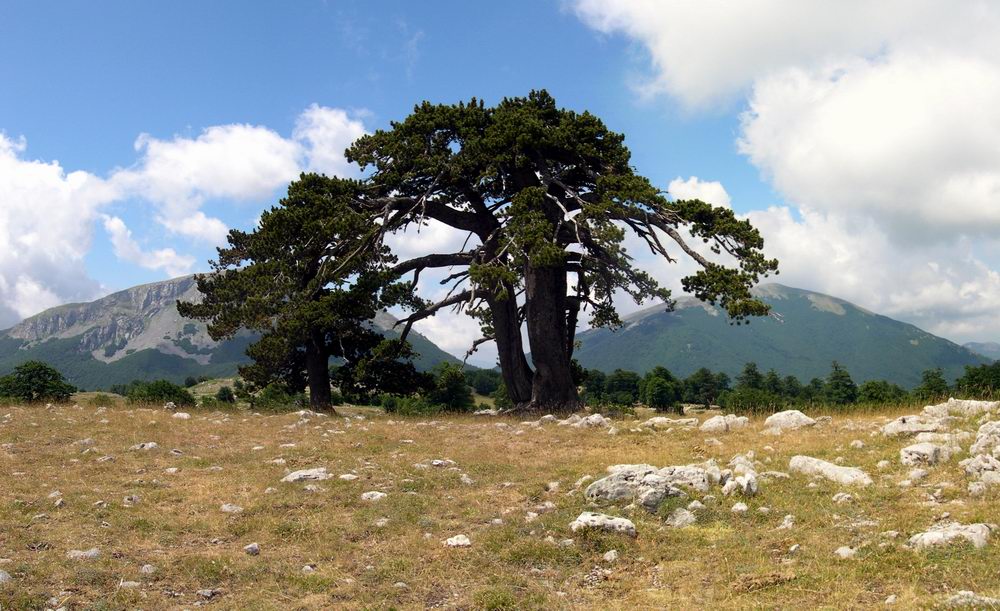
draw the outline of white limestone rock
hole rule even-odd
[[[328,473],[326,467],[315,468],[295,471],[290,473],[281,479],[282,482],[322,481],[334,477]]]
[[[881,428],[881,433],[885,436],[891,437],[913,435],[926,432],[938,432],[946,430],[947,427],[941,419],[915,415],[902,416],[888,423]]]
[[[948,416],[971,417],[978,416],[986,413],[995,412],[1000,405],[1000,401],[959,400],[959,399],[950,398],[947,402],[936,405],[931,405],[924,407],[923,413],[929,416],[938,418]]]
[[[745,416],[737,416],[733,414],[717,415],[710,418],[703,423],[699,428],[700,431],[707,433],[723,433],[744,428],[749,424],[749,418]]]
[[[947,447],[938,445],[928,442],[914,444],[900,449],[900,460],[903,465],[912,467],[921,466],[932,466],[948,460],[951,455],[951,449]]]
[[[969,450],[969,455],[988,454],[1000,459],[1000,420],[986,422],[978,429],[975,441]]]
[[[569,525],[571,530],[575,532],[582,530],[599,530],[623,534],[632,537],[637,537],[637,532],[634,523],[625,518],[615,517],[603,514],[591,512],[583,512]]]
[[[996,609],[1000,607],[1000,598],[997,598],[979,595],[972,591],[962,590],[948,597],[942,604],[946,608]]]
[[[361,497],[362,500],[368,502],[376,502],[381,500],[385,498],[388,494],[378,491],[370,491],[362,494]]]
[[[696,516],[690,510],[679,508],[674,510],[666,520],[667,526],[674,528],[683,528],[694,524],[697,520]]]
[[[908,546],[915,550],[921,550],[932,547],[937,547],[965,541],[970,543],[976,548],[982,548],[987,544],[992,529],[990,525],[982,523],[963,525],[957,522],[945,522],[935,525],[925,532],[916,534],[909,539]]]
[[[785,431],[795,430],[806,427],[815,426],[817,421],[807,416],[799,410],[786,410],[774,414],[768,417],[764,423],[766,433],[773,434],[780,434]]]
[[[798,455],[791,458],[788,470],[815,477],[819,476],[844,485],[869,486],[873,480],[862,470],[851,467],[839,466],[829,462],[806,456]]]
[[[66,553],[66,557],[71,560],[92,560],[100,557],[100,552],[98,548],[91,548],[87,550],[70,550]]]
[[[468,536],[463,534],[459,534],[445,540],[444,545],[447,547],[460,548],[471,547],[472,543]]]

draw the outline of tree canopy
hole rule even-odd
[[[425,304],[404,321],[404,336],[410,324],[451,306],[479,318],[484,336],[472,345],[495,340],[505,385],[515,405],[540,409],[565,409],[579,406],[571,366],[574,337],[580,311],[589,309],[592,326],[621,324],[613,299],[620,292],[638,301],[661,299],[670,304],[670,295],[652,276],[636,267],[624,244],[628,232],[638,236],[652,253],[671,263],[680,255],[694,259],[700,269],[680,281],[684,289],[702,300],[720,304],[736,322],[769,310],[748,291],[763,276],[776,271],[777,263],[762,254],[763,240],[748,221],[738,219],[732,211],[695,200],[672,200],[632,168],[623,136],[608,129],[597,116],[560,109],[546,91],[536,91],[523,98],[507,98],[491,108],[479,100],[453,105],[420,104],[407,119],[358,140],[346,153],[367,172],[358,205],[379,218],[364,248],[378,251],[388,234],[437,221],[469,235],[462,249],[451,253],[429,253],[395,265],[393,273],[418,275],[427,268],[452,268],[452,291],[443,299]],[[534,368],[528,366],[520,333],[524,322]]]
[[[412,312],[400,321],[402,341],[413,324],[449,307],[478,319],[483,336],[471,342],[470,352],[486,341],[495,341],[504,384],[513,405],[521,409],[570,410],[580,406],[572,358],[579,315],[586,310],[594,327],[621,324],[614,300],[621,293],[639,302],[659,299],[671,306],[670,294],[650,274],[638,268],[624,246],[630,233],[663,262],[692,258],[699,268],[679,282],[685,291],[723,308],[736,323],[768,312],[768,306],[749,293],[760,277],[776,272],[777,261],[765,257],[760,233],[730,210],[697,200],[674,200],[633,169],[623,135],[610,130],[594,114],[561,109],[546,91],[533,91],[526,97],[506,98],[493,107],[477,99],[453,105],[422,103],[405,119],[357,140],[345,153],[360,168],[360,181],[304,175],[254,233],[230,232],[230,248],[220,249],[214,275],[201,277],[199,287],[207,296],[203,304],[184,304],[182,312],[210,320],[212,337],[234,332],[239,325],[266,333],[251,352],[262,380],[277,376],[296,386],[305,374],[320,387],[324,375],[308,364],[351,344],[365,345],[364,337],[352,338],[377,308],[403,304]],[[467,236],[456,252],[428,252],[397,262],[387,245],[390,235],[438,222]],[[430,269],[447,269],[447,294],[432,303],[415,295],[420,273]]]
[[[339,370],[342,383],[359,392],[375,392],[384,379],[403,383],[413,367],[397,361],[410,355],[400,342],[387,342],[370,322],[381,309],[409,301],[411,293],[405,286],[385,280],[383,273],[395,259],[383,244],[356,252],[359,237],[371,231],[372,217],[351,204],[363,191],[358,181],[305,174],[289,185],[287,196],[263,214],[255,231],[231,230],[227,247],[218,249],[218,259],[212,262],[213,273],[198,277],[198,288],[205,298],[199,303],[178,303],[180,314],[208,321],[208,331],[214,339],[228,338],[246,328],[262,334],[246,351],[254,362],[240,369],[241,376],[257,390],[278,382],[289,394],[301,393],[308,385],[312,407],[331,407],[330,358],[339,358],[346,362]],[[384,368],[371,368],[371,359],[385,359]]]

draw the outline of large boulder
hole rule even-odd
[[[722,433],[744,428],[749,424],[749,418],[745,416],[737,416],[733,414],[726,415],[717,415],[710,418],[703,423],[699,428],[700,431],[707,433]]]
[[[789,466],[790,471],[800,473],[814,477],[823,477],[829,480],[845,485],[866,486],[872,484],[872,479],[863,471],[857,468],[841,466],[812,457],[798,455],[791,458]]]
[[[662,429],[676,427],[692,427],[697,426],[699,422],[697,418],[685,418],[677,419],[661,416],[653,416],[639,425],[642,427],[657,429]]]
[[[987,543],[993,528],[989,525],[982,523],[963,525],[957,522],[945,522],[933,526],[925,532],[916,534],[909,539],[908,546],[915,550],[920,550],[932,547],[939,547],[965,541],[969,542],[976,548],[983,548]]]
[[[582,512],[569,526],[574,533],[583,530],[598,530],[619,533],[632,537],[637,537],[637,532],[634,523],[627,519],[593,512]]]
[[[948,416],[969,417],[973,417],[996,411],[1000,405],[1000,401],[959,400],[959,399],[950,398],[947,402],[935,405],[931,405],[927,406],[923,409],[923,413],[934,418],[939,418]]]
[[[815,425],[817,421],[807,416],[799,410],[786,410],[772,415],[767,418],[764,423],[766,430],[773,432],[782,432],[788,430],[794,430]]]
[[[978,430],[975,441],[969,450],[970,455],[985,454],[990,454],[996,458],[1000,458],[1000,421],[992,421],[984,423]]]
[[[900,449],[900,457],[901,463],[905,466],[926,466],[935,465],[941,462],[947,461],[951,455],[951,450],[949,447],[938,445],[928,442],[914,444]]]
[[[915,435],[919,433],[944,431],[948,428],[941,419],[916,415],[902,416],[884,425],[881,429],[883,435],[892,437],[899,436]]]

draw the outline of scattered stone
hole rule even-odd
[[[850,443],[850,447],[854,449],[863,449],[865,446],[864,442],[860,440],[854,440]]]
[[[815,425],[816,421],[798,410],[787,410],[770,415],[764,422],[765,432],[781,434],[779,433],[789,430],[796,430],[801,428]]]
[[[950,398],[947,402],[941,404],[924,407],[923,413],[932,417],[945,417],[949,416],[972,417],[995,411],[1000,406],[1000,402],[996,401],[961,400]]]
[[[978,429],[975,442],[970,448],[969,455],[990,454],[996,458],[1000,458],[1000,424],[1000,420],[985,423]]]
[[[370,491],[362,494],[361,497],[362,501],[374,502],[378,501],[386,497],[388,494],[378,491]]]
[[[650,418],[639,425],[641,427],[654,429],[669,429],[673,427],[691,427],[698,426],[698,418],[689,418],[675,419],[663,416],[656,416]]]
[[[359,476],[355,474],[351,473],[340,474],[339,479],[346,481],[350,481],[357,480]]]
[[[146,451],[155,449],[159,447],[156,442],[144,442],[142,443],[136,444],[130,447],[130,450],[137,451]]]
[[[897,601],[898,599],[897,595],[893,594],[891,595],[890,595],[884,600],[884,604],[888,606],[894,605]]]
[[[12,576],[4,570],[0,570],[0,584],[4,584],[11,583],[14,581]]]
[[[996,598],[979,595],[971,591],[960,591],[955,594],[947,598],[944,602],[945,607],[957,608],[992,609],[1000,608],[1000,598]]]
[[[691,511],[681,508],[677,508],[666,520],[666,525],[673,528],[683,528],[694,524],[697,520],[696,516]]]
[[[314,574],[316,571],[316,565],[311,564],[307,564],[302,567],[301,572],[307,575]]]
[[[206,600],[210,600],[221,594],[221,589],[202,589],[195,592],[198,596]]]
[[[282,482],[319,481],[329,479],[333,476],[328,473],[326,467],[319,467],[317,468],[300,470],[290,473],[281,479]]]
[[[856,553],[856,549],[846,546],[842,546],[834,552],[839,558],[844,559],[849,559],[855,557]]]
[[[100,556],[100,552],[98,548],[92,548],[88,550],[71,550],[66,553],[66,558],[73,560],[90,560],[98,558]]]
[[[785,530],[790,529],[794,527],[795,521],[794,515],[789,514],[785,515],[782,522],[776,529],[781,530]]]
[[[853,500],[853,496],[850,494],[842,492],[839,492],[832,497],[833,502],[837,504],[845,504],[850,502]]]
[[[690,511],[695,511],[704,509],[705,505],[701,502],[697,500],[693,500],[688,504],[687,509]]]
[[[707,433],[723,433],[744,428],[749,424],[749,418],[745,416],[737,416],[733,414],[717,415],[710,418],[703,423],[699,428],[700,431]]]
[[[467,536],[463,534],[459,534],[445,540],[444,545],[448,547],[471,547],[471,541]]]
[[[951,452],[948,448],[927,442],[914,444],[900,449],[900,459],[902,464],[906,466],[935,465],[950,458]]]
[[[737,514],[745,514],[748,510],[748,506],[742,502],[738,502],[731,507],[731,512]]]
[[[135,589],[140,588],[142,584],[138,582],[134,581],[124,581],[124,580],[119,583],[119,588],[124,589]]]
[[[234,514],[243,512],[243,508],[237,505],[229,503],[221,504],[220,510],[224,513],[230,513]]]
[[[591,512],[583,512],[569,525],[572,531],[587,530],[593,529],[619,533],[632,537],[636,537],[637,533],[634,525],[630,520],[623,518],[610,516],[603,514]]]
[[[881,431],[883,435],[893,437],[898,436],[913,435],[925,432],[936,432],[944,430],[947,428],[941,420],[934,418],[924,417],[916,415],[908,415],[897,418],[882,427]]]
[[[872,483],[871,478],[863,471],[857,468],[840,466],[812,457],[798,455],[791,458],[789,465],[789,470],[811,476],[820,476],[843,485],[851,485],[866,486]]]
[[[156,573],[157,569],[154,565],[150,564],[144,564],[140,569],[140,573],[148,575]]]
[[[190,414],[186,412],[177,412],[172,415],[173,419],[187,420],[191,418]]]
[[[246,545],[243,549],[245,553],[252,556],[257,556],[260,552],[260,548],[257,542]]]
[[[992,529],[990,525],[980,523],[965,525],[955,522],[946,522],[932,526],[928,531],[914,535],[908,540],[908,546],[916,550],[947,545],[961,541],[968,541],[976,548],[983,548],[987,543]]]
[[[616,562],[619,558],[619,552],[613,549],[608,551],[603,555],[603,559],[605,562],[612,563]]]
[[[876,467],[880,470],[884,470],[889,469],[891,465],[890,461],[886,460],[882,460],[877,463]]]

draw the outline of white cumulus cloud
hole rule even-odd
[[[195,261],[194,257],[178,254],[173,248],[166,248],[148,251],[142,249],[140,245],[136,242],[123,220],[118,217],[103,215],[103,222],[104,227],[109,236],[116,256],[120,259],[134,263],[147,269],[165,271],[167,275],[173,277],[185,274],[189,272]]]

